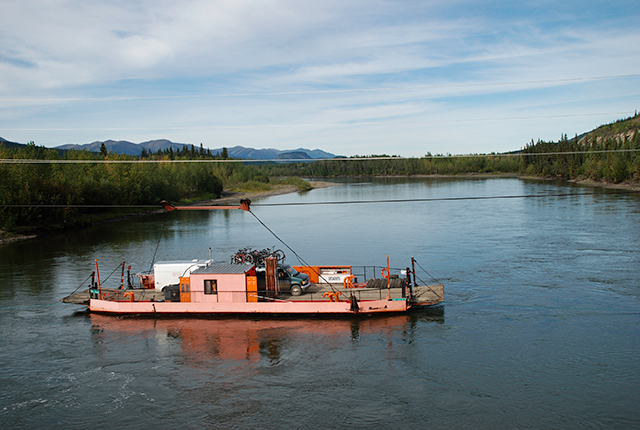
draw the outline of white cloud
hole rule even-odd
[[[5,19],[0,29],[0,123],[12,128],[98,128],[122,129],[128,140],[170,137],[182,142],[227,139],[226,147],[249,142],[277,147],[279,142],[299,142],[298,146],[348,149],[350,141],[356,153],[369,143],[380,154],[388,141],[403,142],[405,155],[420,155],[425,138],[449,147],[451,152],[479,142],[478,133],[490,134],[477,151],[511,149],[507,146],[537,138],[535,131],[554,139],[562,132],[548,121],[532,121],[531,129],[516,121],[500,123],[500,129],[480,123],[455,123],[458,118],[507,117],[515,112],[534,117],[543,112],[593,112],[629,109],[629,97],[640,92],[639,79],[569,82],[564,79],[631,74],[640,70],[640,35],[635,14],[611,12],[601,19],[588,1],[571,6],[550,3],[542,7],[495,2],[486,4],[484,9],[475,2],[433,2],[339,1],[330,2],[268,1],[50,1],[6,2],[2,5]],[[50,131],[40,134],[51,144],[97,140],[95,129],[68,133]],[[272,95],[181,99],[134,99],[138,96],[236,94],[268,93]],[[8,136],[0,129],[0,136],[28,141],[36,131]],[[94,97],[114,97],[123,95],[135,96],[127,101],[90,100]],[[321,92],[338,88],[347,90],[388,88],[384,91]],[[380,122],[376,125],[340,126],[336,123]],[[566,119],[567,128],[578,127],[578,121]],[[602,101],[617,97],[619,109],[614,102]],[[210,128],[236,125],[236,129]],[[265,125],[278,126],[265,133]],[[165,127],[184,127],[171,131]]]

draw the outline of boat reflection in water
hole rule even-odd
[[[135,339],[147,342],[155,338],[159,349],[163,346],[179,346],[180,354],[185,360],[183,364],[196,366],[200,363],[209,362],[213,359],[224,361],[242,361],[256,362],[266,358],[273,365],[280,361],[283,345],[299,340],[302,344],[322,339],[357,340],[366,335],[391,336],[400,335],[411,338],[418,324],[427,322],[444,323],[444,307],[431,307],[401,315],[369,318],[308,318],[304,319],[266,318],[162,318],[116,317],[93,313],[88,314],[92,324],[92,333],[99,337],[99,344],[121,345],[127,338],[130,342]]]

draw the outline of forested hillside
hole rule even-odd
[[[203,164],[186,165],[177,163],[111,164],[97,163],[67,164],[1,163],[0,168],[0,204],[13,206],[0,206],[0,228],[19,230],[21,226],[53,228],[94,221],[105,216],[113,216],[114,210],[123,213],[124,209],[57,207],[35,207],[39,205],[156,205],[162,199],[178,200],[196,196],[216,197],[222,190],[222,182],[214,171],[213,165]],[[14,159],[59,160],[59,154],[54,150],[30,144],[23,150],[8,150],[0,145],[0,159]],[[90,160],[104,158],[97,154],[84,151],[68,151],[65,160]],[[111,160],[127,160],[133,157],[111,154],[107,158]],[[19,208],[12,205],[24,205]]]
[[[558,142],[533,141],[521,150],[506,154],[467,155],[461,156],[437,156],[433,157],[429,154],[422,158],[371,157],[365,160],[359,159],[338,159],[308,163],[269,165],[262,167],[268,175],[293,175],[311,177],[338,177],[384,175],[456,175],[474,173],[517,173],[522,175],[564,179],[590,179],[615,183],[627,181],[640,181],[640,118],[637,114],[632,117],[599,127],[581,138],[568,139],[565,134]]]
[[[557,142],[548,142],[540,141],[527,145],[523,151],[521,173],[528,175],[547,177],[557,177],[565,179],[590,179],[618,183],[626,181],[640,181],[640,118],[637,114],[632,117],[602,126],[589,133],[580,139],[577,136],[569,140],[566,135]]]

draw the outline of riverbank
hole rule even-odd
[[[597,181],[590,179],[566,179],[554,177],[522,176],[516,173],[466,173],[468,174],[456,175],[443,175],[439,174],[431,175],[415,175],[411,177],[440,178],[471,178],[475,179],[490,178],[515,178],[531,180],[550,181],[558,181],[572,183],[589,187],[638,192],[640,192],[640,182],[634,182],[628,181],[620,183],[611,183],[604,181]],[[391,176],[377,176],[380,177],[393,177]]]
[[[229,190],[223,191],[220,198],[188,203],[185,205],[226,205],[239,203],[240,199],[247,198],[253,201],[266,198],[273,196],[293,193],[298,191],[297,185],[275,185],[271,190],[251,192],[233,191]],[[33,234],[23,234],[7,232],[0,230],[0,245],[13,242],[31,239],[48,234],[49,232],[40,232]],[[88,224],[91,225],[113,222],[132,217],[164,212],[162,209],[144,211],[138,212],[124,216],[119,216]],[[320,188],[324,188],[339,185],[335,182],[319,181],[307,181],[312,185],[313,189]],[[58,232],[61,230],[57,229],[54,231]],[[74,227],[78,229],[83,227]]]
[[[247,198],[253,201],[279,195],[294,193],[299,191],[297,185],[290,185],[276,185],[270,190],[266,191],[246,192],[224,190],[220,198],[196,202],[192,204],[204,205],[225,205],[234,203],[238,203],[240,199]],[[320,181],[306,180],[312,185],[312,189],[325,188],[337,185],[340,183],[334,182]]]
[[[8,233],[3,231],[0,231],[0,245],[17,241],[20,241],[30,239],[37,237],[37,234],[25,235],[12,233]]]
[[[609,189],[617,190],[634,191],[640,192],[640,182],[625,182],[617,184],[608,183],[603,181],[596,181],[589,179],[585,180],[570,180],[567,182],[572,182],[577,184],[582,185],[593,187]]]

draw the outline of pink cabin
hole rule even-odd
[[[255,266],[251,265],[238,264],[214,263],[206,267],[202,267],[191,272],[189,281],[190,297],[189,301],[197,303],[212,303],[216,302],[225,303],[236,303],[253,302],[257,301],[257,282]]]

